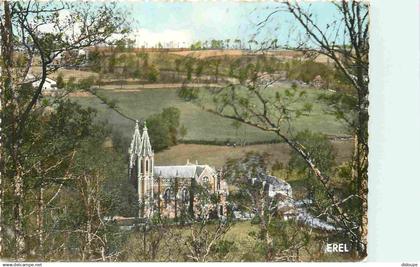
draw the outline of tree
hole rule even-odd
[[[236,44],[236,48],[238,49],[242,49],[241,42],[241,40],[239,39],[235,39],[234,42]]]
[[[278,208],[280,203],[284,202],[286,203],[291,200],[291,196],[281,195],[283,196],[270,196],[267,189],[268,165],[268,154],[259,154],[251,152],[241,159],[229,160],[224,167],[226,178],[230,184],[236,187],[236,192],[230,193],[230,199],[237,207],[239,211],[245,212],[253,215],[253,222],[259,226],[258,232],[250,234],[257,240],[256,250],[263,256],[265,261],[299,260],[299,250],[303,248],[307,243],[307,232],[301,230],[293,229],[294,223],[285,223]],[[292,229],[292,233],[288,233]]]
[[[185,254],[186,259],[191,260],[197,262],[206,262],[212,257],[215,250],[217,251],[215,248],[223,242],[222,240],[225,235],[229,230],[231,228],[231,224],[228,222],[219,221],[213,224],[206,221],[202,221],[196,224],[191,224],[189,227],[190,232],[186,239],[184,244],[187,248],[187,252]]]
[[[88,58],[89,66],[93,71],[97,72],[101,72],[103,64],[103,57],[99,50],[96,49],[90,52],[89,51]]]
[[[195,74],[197,78],[200,78],[203,73],[204,68],[206,63],[207,62],[202,60],[198,60],[197,59],[196,64]]]
[[[189,211],[187,205],[181,206],[181,215],[180,219],[181,223],[187,223],[188,234],[184,240],[180,240],[181,244],[178,244],[185,248],[184,256],[185,260],[191,260],[197,262],[204,262],[217,259],[222,254],[226,254],[232,246],[222,241],[225,235],[229,231],[233,224],[233,222],[227,218],[218,218],[217,214],[217,210],[220,200],[218,194],[210,192],[212,191],[209,184],[203,184],[201,185],[194,181],[193,182],[190,192],[190,199],[193,199],[194,204]],[[222,244],[229,245],[224,247],[224,249],[218,249]]]
[[[326,209],[330,209],[333,204],[321,184],[313,173],[308,167],[305,161],[295,151],[291,151],[291,156],[288,164],[289,170],[295,171],[299,176],[304,177],[306,193],[308,198],[312,201],[312,205],[308,206],[307,209],[320,218],[327,220],[329,219],[328,215],[324,213]],[[335,165],[335,155],[332,144],[325,135],[318,133],[314,133],[308,130],[304,130],[296,134],[295,140],[304,146],[306,151],[310,154],[315,164],[320,168],[330,177],[332,177]],[[334,188],[338,192],[341,188]]]
[[[125,256],[128,261],[139,261],[145,262],[153,261],[151,262],[159,261],[172,262],[177,260],[180,254],[181,248],[178,244],[178,241],[182,239],[182,229],[178,229],[167,220],[163,219],[153,218],[152,223],[141,225],[134,234],[133,238],[128,240],[126,256]]]
[[[338,227],[345,229],[348,237],[357,249],[360,258],[366,256],[367,234],[367,165],[368,145],[367,141],[368,101],[368,91],[369,13],[368,4],[364,2],[352,1],[342,1],[338,3],[330,3],[337,7],[339,19],[328,24],[324,27],[318,25],[309,11],[300,7],[300,3],[290,2],[281,3],[259,26],[263,27],[270,22],[270,18],[276,13],[286,11],[292,15],[303,30],[302,34],[307,39],[299,41],[297,47],[285,46],[286,49],[298,50],[310,55],[325,55],[334,62],[338,71],[343,74],[353,91],[344,98],[343,108],[348,107],[348,98],[354,98],[352,110],[355,116],[351,117],[352,127],[355,143],[353,166],[355,189],[351,194],[356,196],[360,203],[352,208],[360,210],[357,217],[350,216],[345,207],[339,205],[341,196],[336,194],[329,183],[330,178],[316,163],[303,145],[296,141],[292,131],[294,121],[297,117],[308,115],[311,108],[309,103],[303,105],[298,108],[292,103],[304,102],[304,92],[295,89],[287,90],[283,93],[267,89],[279,79],[274,76],[263,76],[257,67],[250,63],[246,68],[239,68],[241,86],[231,84],[219,90],[211,90],[215,104],[215,108],[205,107],[209,112],[244,123],[262,130],[275,133],[278,137],[292,148],[302,158],[321,184],[332,205],[329,214],[334,220]],[[338,109],[338,114],[342,114],[341,103],[335,103],[332,107]],[[340,27],[338,21],[342,21],[345,27]],[[344,45],[336,44],[340,39]]]
[[[27,144],[25,138],[31,130],[30,122],[39,111],[39,101],[42,95],[42,89],[48,74],[54,72],[58,67],[51,66],[55,59],[60,55],[105,42],[115,33],[127,33],[126,17],[123,11],[117,8],[115,4],[103,4],[94,6],[90,3],[48,2],[29,1],[25,3],[4,1],[1,17],[2,76],[1,85],[4,89],[2,93],[2,104],[5,108],[2,114],[2,139],[5,143],[2,147],[2,153],[8,160],[2,163],[4,167],[6,177],[13,186],[14,196],[13,203],[13,220],[16,249],[15,257],[22,260],[25,256],[25,239],[26,235],[22,218],[24,218],[25,185],[23,177],[28,170],[24,169],[28,158],[23,153],[22,147]],[[35,56],[40,59],[40,66],[39,85],[34,88],[24,85],[30,70],[34,65]],[[16,61],[17,47],[23,47],[24,60],[19,62]],[[54,30],[46,32],[41,29],[48,27]],[[79,31],[75,31],[76,25],[80,25]],[[53,167],[58,162],[50,162]],[[71,59],[77,62],[77,56]]]
[[[219,78],[219,74],[221,61],[220,59],[214,59],[216,60],[212,60],[214,61],[212,62],[214,66],[214,75],[216,80],[214,81],[217,83]]]
[[[115,72],[115,68],[117,64],[117,58],[115,52],[113,52],[110,57],[108,61],[108,72],[113,74]]]
[[[57,76],[56,82],[57,84],[57,88],[61,89],[64,88],[65,85],[63,77],[63,74],[60,72]]]
[[[100,174],[90,173],[84,173],[84,174],[76,178],[75,181],[77,192],[81,200],[82,208],[84,212],[85,222],[84,227],[80,229],[81,235],[84,240],[81,247],[82,261],[95,259],[92,257],[101,257],[104,262],[105,258],[106,239],[97,234],[104,226],[104,222],[102,221],[102,217],[100,195],[101,192],[100,187],[101,179]]]
[[[353,109],[355,113],[355,118],[351,124],[351,131],[354,137],[354,143],[355,145],[352,170],[353,174],[353,179],[356,186],[356,194],[360,201],[359,210],[359,217],[357,220],[358,228],[356,235],[352,238],[356,244],[359,253],[362,257],[366,256],[367,242],[367,194],[368,190],[367,186],[368,178],[367,174],[369,149],[368,146],[368,113],[369,99],[368,101],[369,90],[368,86],[369,80],[368,70],[369,66],[369,5],[367,2],[347,1],[342,1],[339,3],[334,3],[343,22],[345,27],[339,27],[339,20],[332,21],[326,25],[326,30],[316,23],[313,17],[298,4],[289,2],[285,3],[288,10],[302,27],[308,39],[315,44],[317,48],[313,48],[303,45],[297,49],[309,53],[313,53],[325,55],[335,63],[336,67],[353,89],[349,96],[355,98]],[[344,102],[332,105],[335,111],[342,113],[349,105],[346,96]],[[339,119],[343,119],[342,115]]]
[[[174,60],[175,66],[175,70],[177,74],[177,75],[179,79],[180,72],[180,68],[182,61],[181,59],[177,58]]]
[[[178,132],[180,116],[180,112],[178,108],[170,107],[165,109],[160,113],[152,116],[147,119],[147,123],[151,140],[152,145],[156,151],[160,151],[169,147],[177,144],[178,140]]]
[[[187,80],[190,81],[191,81],[192,77],[193,67],[194,63],[194,59],[189,57],[187,57],[185,61],[185,68],[187,72]]]
[[[200,50],[202,49],[202,45],[201,41],[198,41],[192,44],[191,45],[191,50]]]
[[[295,140],[304,146],[307,152],[311,155],[313,159],[315,164],[324,171],[330,173],[334,165],[335,154],[331,143],[326,135],[319,133],[315,133],[308,130],[304,130],[297,133],[295,137]],[[295,150],[291,152],[291,157],[289,161],[289,165],[300,172],[305,172],[309,169],[306,163]]]
[[[231,40],[230,39],[226,39],[224,43],[225,43],[226,48],[229,49],[230,47],[230,42]]]
[[[147,80],[150,82],[156,82],[158,79],[159,75],[159,71],[155,65],[153,64],[152,64],[148,66],[147,71]]]

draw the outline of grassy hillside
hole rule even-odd
[[[181,125],[184,125],[188,131],[184,139],[188,141],[224,141],[234,143],[238,143],[244,140],[247,142],[255,142],[268,141],[278,139],[275,135],[246,125],[242,125],[238,128],[235,127],[232,120],[220,117],[203,110],[198,106],[190,102],[186,102],[179,98],[177,93],[179,89],[169,88],[142,88],[140,84],[138,87],[131,86],[122,90],[118,85],[114,88],[98,89],[98,94],[116,102],[117,108],[123,113],[132,118],[143,119],[148,117],[153,114],[161,112],[163,108],[172,106],[180,109],[181,113]],[[331,135],[340,135],[345,134],[343,126],[332,116],[325,114],[322,105],[316,101],[316,97],[321,91],[309,88],[305,101],[313,104],[313,110],[310,116],[299,118],[294,124],[296,130],[308,129],[325,133]],[[107,121],[126,138],[130,138],[132,134],[133,124],[130,120],[125,119],[102,103],[96,97],[78,97],[76,96],[72,98],[83,105],[92,107],[98,110],[98,119]],[[284,90],[284,88],[277,88],[276,90]]]
[[[160,152],[155,155],[156,165],[168,165],[185,164],[188,160],[192,163],[199,162],[197,163],[208,164],[217,168],[222,167],[229,158],[235,159],[240,158],[249,152],[269,153],[270,157],[270,162],[274,163],[277,161],[286,165],[290,157],[290,147],[284,143],[278,144],[261,144],[242,147],[219,146],[192,144],[180,144],[170,148],[170,149]],[[346,141],[332,141],[336,154],[337,152],[335,161],[339,164],[350,159],[351,156],[352,140]]]

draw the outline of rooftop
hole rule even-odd
[[[158,177],[161,176],[161,177],[170,178],[195,178],[199,177],[206,168],[211,168],[207,165],[193,165],[189,164],[191,165],[185,165],[163,166],[155,166],[154,169],[154,175]]]

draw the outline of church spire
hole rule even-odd
[[[130,156],[130,168],[134,163],[135,159],[135,155],[137,155],[140,153],[141,147],[141,143],[142,143],[139,127],[139,123],[137,119],[136,122],[132,139],[128,152]]]
[[[141,139],[141,147],[139,155],[144,156],[153,156],[153,152],[150,141],[147,128],[146,121],[144,122],[143,133]]]

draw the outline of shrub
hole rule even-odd
[[[149,134],[151,141],[152,145],[156,151],[160,151],[169,147],[177,144],[178,140],[178,132],[180,116],[180,112],[179,109],[172,107],[163,109],[162,113],[158,114],[152,116],[147,119],[147,126],[149,130]]]
[[[57,88],[61,89],[65,87],[64,79],[63,78],[63,74],[60,72],[57,77],[57,82],[56,80]]]

